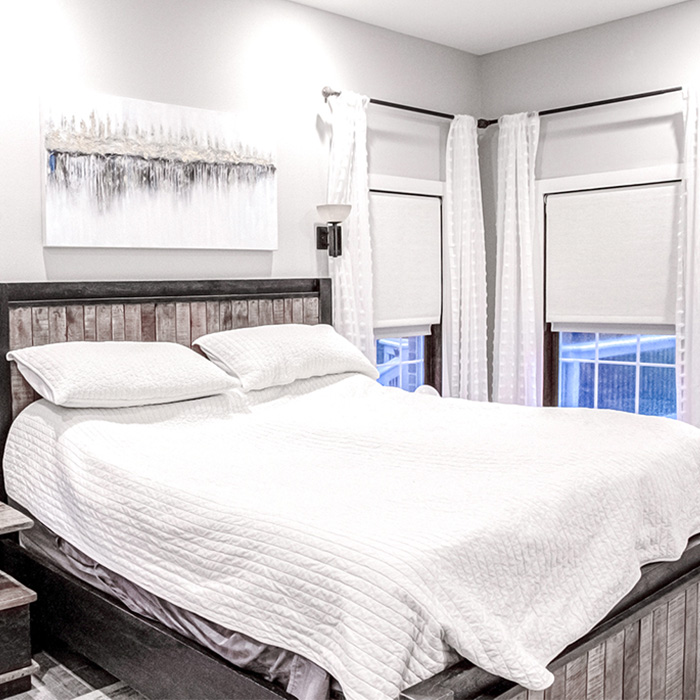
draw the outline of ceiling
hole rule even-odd
[[[479,55],[639,14],[678,3],[685,0],[293,0],[301,4]]]

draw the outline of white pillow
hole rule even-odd
[[[213,362],[239,380],[244,391],[248,391],[288,384],[298,379],[350,372],[362,373],[376,380],[378,372],[362,352],[328,325],[281,324],[237,329],[209,334],[199,338],[194,342]]]
[[[16,361],[20,372],[34,389],[44,398],[55,404],[68,407],[119,407],[166,403],[214,395],[239,386],[236,381],[197,353],[182,345],[165,342],[90,342],[76,341],[29,347],[8,352],[7,359]]]

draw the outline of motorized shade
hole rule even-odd
[[[441,307],[441,201],[440,197],[376,192],[370,193],[371,232],[372,236],[375,333],[376,337],[399,337],[430,334],[430,325],[440,323]]]
[[[546,198],[546,320],[552,323],[555,330],[580,330],[583,326],[650,327],[672,329],[675,319],[676,252],[680,186],[678,181],[665,182],[550,194]]]

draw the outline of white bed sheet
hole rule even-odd
[[[62,409],[40,400],[24,411],[13,425],[4,466],[8,493],[62,537],[100,563],[162,597],[222,625],[307,656],[339,680],[348,700],[397,698],[399,690],[440,671],[454,660],[456,651],[488,670],[538,690],[552,682],[545,664],[590,628],[637,582],[642,563],[679,557],[689,536],[700,529],[700,430],[671,420],[581,409],[536,409],[411,395],[382,387],[363,375],[299,381],[286,388],[256,392],[245,405],[231,395],[161,406],[123,409]]]

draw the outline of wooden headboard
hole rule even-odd
[[[329,279],[291,279],[234,280],[32,283],[0,283],[0,456],[13,418],[37,396],[5,356],[9,350],[54,342],[123,340],[136,341],[169,341],[191,346],[192,342],[205,333],[241,327],[283,323],[331,323],[331,284]]]

